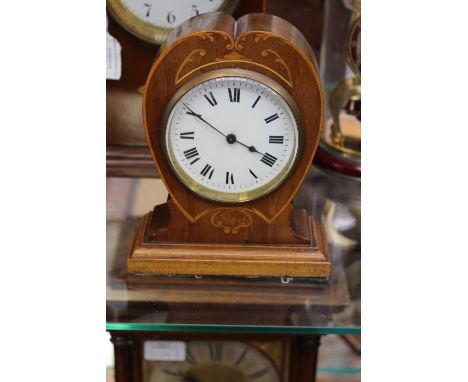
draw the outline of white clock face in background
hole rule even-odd
[[[293,166],[298,150],[299,129],[292,110],[287,102],[273,89],[258,81],[242,77],[229,76],[211,79],[201,83],[191,89],[177,101],[169,116],[165,134],[166,150],[176,173],[183,182],[196,192],[210,199],[229,202],[251,200],[266,194],[277,186],[286,178]]]
[[[184,21],[192,17],[202,13],[217,11],[223,3],[223,0],[193,0],[189,1],[185,0],[122,0],[122,3],[139,19],[157,27],[168,29],[174,28],[179,25]]]

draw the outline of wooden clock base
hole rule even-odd
[[[261,225],[257,221],[249,227],[249,218],[237,225],[228,224],[233,220],[232,212],[227,208],[212,211],[207,217],[196,222],[191,222],[180,215],[170,201],[159,206],[142,218],[137,225],[134,240],[128,260],[128,271],[134,273],[176,275],[215,275],[238,276],[281,276],[326,278],[330,276],[331,268],[326,239],[321,224],[307,215],[306,211],[293,206],[273,223]],[[263,242],[270,244],[259,244]]]

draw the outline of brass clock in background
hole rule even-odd
[[[117,330],[110,331],[115,353],[115,372],[116,382],[309,382],[314,380],[319,342],[319,336],[313,335],[272,334],[264,333],[224,333],[135,331],[129,332]]]
[[[179,25],[184,21],[192,17],[202,13],[220,11],[231,13],[237,6],[239,0],[193,0],[189,1],[183,0],[107,0],[107,5],[110,12],[120,25],[134,35],[146,41],[156,44],[161,44],[165,39],[169,31]]]
[[[271,345],[266,352],[249,343],[237,341],[188,341],[186,345],[186,359],[182,361],[145,361],[145,382],[254,382],[281,382],[282,378],[275,361],[270,358],[278,349],[271,354]]]

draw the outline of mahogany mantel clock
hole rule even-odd
[[[167,45],[153,65],[146,84],[143,103],[143,115],[147,140],[158,170],[171,196],[166,204],[158,206],[140,222],[128,262],[129,271],[143,273],[254,276],[286,276],[327,277],[330,273],[330,263],[322,230],[318,222],[310,219],[304,210],[294,207],[291,202],[309,169],[321,134],[323,106],[323,97],[315,59],[311,48],[301,33],[289,23],[277,17],[265,14],[248,14],[236,21],[229,15],[222,13],[207,13],[188,20],[169,34]]]

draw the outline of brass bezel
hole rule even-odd
[[[123,4],[122,0],[106,0],[108,10],[113,17],[122,27],[135,36],[150,43],[159,45],[164,42],[168,34],[173,29],[164,28],[155,26],[140,19],[135,15]],[[217,11],[220,12],[232,13],[236,8],[240,0],[224,0],[223,2]]]
[[[282,86],[272,79],[260,73],[251,70],[234,68],[227,68],[225,69],[218,69],[204,73],[190,80],[178,89],[169,101],[164,111],[161,121],[161,127],[159,132],[162,151],[171,169],[182,183],[190,190],[198,196],[213,201],[225,203],[238,203],[247,202],[264,196],[272,192],[284,183],[295,167],[302,152],[304,140],[304,126],[301,112],[294,99]],[[284,168],[272,179],[266,184],[253,190],[236,193],[231,193],[216,191],[202,185],[186,174],[185,170],[178,164],[174,153],[168,146],[166,142],[166,133],[168,121],[173,108],[180,99],[193,88],[204,82],[221,77],[242,77],[259,82],[277,93],[286,103],[289,107],[296,123],[298,132],[295,150],[295,154],[291,157]]]

